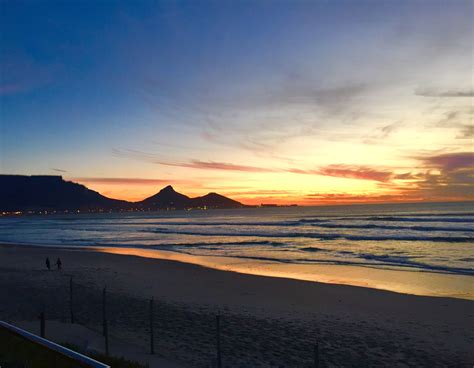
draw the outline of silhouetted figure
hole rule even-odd
[[[50,266],[51,267],[49,258],[46,258],[46,259],[45,263],[48,270],[50,270]]]
[[[59,257],[56,262],[56,263],[58,270],[61,270],[62,268],[62,263]]]

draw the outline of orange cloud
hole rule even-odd
[[[293,168],[288,170],[288,172],[299,174],[311,174],[327,176],[347,178],[353,179],[372,180],[381,182],[385,182],[389,181],[392,177],[392,172],[383,170],[379,170],[375,169],[365,166],[358,166],[337,164],[333,164],[314,170],[305,170]]]
[[[306,196],[305,199],[310,200],[314,204],[318,203],[325,204],[330,204],[339,203],[343,204],[362,203],[384,203],[389,202],[412,201],[420,201],[424,198],[420,196],[410,196],[403,193],[389,194],[361,194],[339,193],[314,193]]]

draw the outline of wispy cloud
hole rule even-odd
[[[98,184],[121,185],[166,185],[172,182],[176,182],[176,180],[162,179],[137,178],[119,178],[97,177],[77,177],[75,178],[70,178],[70,180],[81,183],[88,184]]]
[[[189,160],[191,161],[178,163],[157,161],[156,163],[163,165],[170,166],[190,168],[198,169],[213,170],[238,171],[259,173],[257,172],[275,172],[275,170],[261,167],[235,164],[222,162],[193,160]]]
[[[0,95],[6,95],[26,91],[30,88],[29,86],[23,83],[4,83],[0,84]]]
[[[414,91],[415,95],[426,97],[474,97],[474,89],[457,89],[443,90],[432,88],[419,88]]]
[[[334,164],[310,169],[294,167],[288,168],[273,168],[258,166],[208,160],[198,160],[194,159],[177,162],[161,159],[158,155],[135,150],[124,150],[114,149],[113,153],[118,156],[137,159],[143,161],[166,166],[175,167],[188,168],[200,170],[213,170],[230,171],[254,173],[289,173],[307,175],[317,175],[364,180],[371,180],[381,182],[387,182],[393,179],[408,180],[408,173],[402,176],[398,176],[388,169],[382,169],[365,166],[338,164]]]
[[[305,199],[315,203],[319,202],[324,203],[376,203],[406,201],[414,201],[422,199],[422,197],[410,196],[403,194],[362,194],[340,193],[311,193],[306,196]]]
[[[304,105],[316,107],[330,113],[338,113],[346,112],[352,109],[356,98],[367,91],[371,86],[367,83],[350,83],[331,86],[323,87],[317,81],[313,80],[307,76],[294,73],[290,73],[282,81],[266,94],[258,96],[253,96],[252,100],[248,99],[249,106],[254,107],[262,107],[298,105]]]
[[[389,181],[392,175],[391,171],[384,171],[373,169],[369,167],[363,166],[337,165],[330,165],[319,169],[319,174],[321,175],[339,177],[349,178],[356,179],[371,180],[383,182]]]
[[[4,96],[31,91],[44,85],[51,83],[53,80],[53,76],[57,76],[61,69],[60,65],[54,64],[43,64],[39,63],[32,57],[24,53],[5,53],[0,61],[0,69],[2,72],[0,75],[0,95]]]
[[[370,134],[366,135],[364,139],[363,138],[363,143],[368,144],[380,144],[380,141],[389,137],[403,125],[403,121],[395,121],[395,122],[381,126],[377,128]]]
[[[392,179],[397,180],[418,180],[422,178],[424,176],[420,173],[407,172],[405,173],[397,174],[393,174],[392,177]]]
[[[382,182],[386,182],[394,178],[394,174],[390,171],[374,169],[366,166],[362,166],[335,164],[317,168],[318,169],[302,169],[298,168],[278,169],[221,162],[211,161],[190,160],[186,162],[175,162],[155,161],[155,163],[163,165],[196,169],[211,170],[237,171],[258,173],[275,172],[311,175],[317,175],[356,179],[377,181]],[[402,177],[397,178],[402,180]]]
[[[57,168],[51,168],[51,170],[57,172],[61,173],[65,173],[68,171],[63,169]]]
[[[148,162],[155,162],[157,158],[156,154],[144,152],[139,150],[126,149],[112,148],[112,153],[114,156],[128,158],[136,159],[136,160]]]
[[[243,196],[277,196],[293,194],[294,192],[295,191],[287,190],[250,190],[248,191],[237,191],[225,192],[226,195],[238,197]]]
[[[445,112],[442,116],[442,117],[437,124],[437,126],[442,127],[444,127],[457,126],[460,115],[460,111],[452,110]]]
[[[442,114],[440,119],[435,123],[432,126],[436,128],[449,128],[456,129],[459,133],[454,137],[457,139],[468,139],[474,137],[474,127],[472,123],[474,115],[474,110],[473,106],[455,106],[457,108],[449,109]]]
[[[132,158],[138,160],[166,166],[188,168],[206,170],[218,170],[231,171],[252,172],[256,173],[261,172],[275,172],[279,170],[255,166],[207,160],[199,160],[193,159],[180,162],[168,161],[162,158],[157,154],[149,153],[137,150],[121,149],[114,148],[112,151],[115,156],[121,157]]]

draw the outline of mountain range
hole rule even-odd
[[[78,183],[66,181],[60,176],[38,175],[29,176],[21,175],[0,175],[0,211],[4,212],[29,211],[35,212],[48,211],[89,211],[93,212],[102,211],[161,210],[206,208],[211,209],[242,208],[246,206],[241,203],[216,193],[212,193],[199,197],[191,198],[174,190],[172,186],[168,186],[160,190],[157,194],[138,202],[132,202],[108,198]]]

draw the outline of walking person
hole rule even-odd
[[[62,268],[62,263],[59,257],[56,262],[57,268],[59,270],[63,269]]]
[[[49,271],[51,268],[50,261],[48,257],[47,257],[45,261],[46,266]]]

